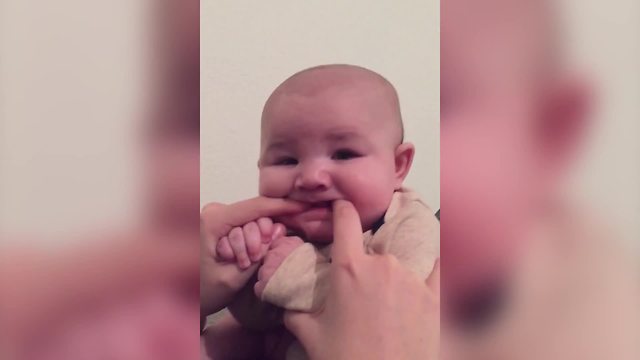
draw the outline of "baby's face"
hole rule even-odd
[[[331,242],[333,237],[332,222],[332,201],[342,198],[353,203],[361,218],[363,229],[367,230],[385,213],[394,191],[401,183],[395,172],[395,150],[396,146],[392,122],[388,117],[393,114],[383,102],[367,93],[366,89],[333,87],[313,94],[284,94],[271,101],[265,110],[262,129],[259,188],[260,194],[268,197],[287,198],[311,204],[311,208],[303,213],[280,219],[287,227],[314,242]]]

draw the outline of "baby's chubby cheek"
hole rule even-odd
[[[391,201],[394,191],[393,179],[391,175],[393,171],[377,166],[372,166],[364,167],[345,175],[340,182],[341,186],[340,189],[344,199],[350,201],[356,209],[361,219],[363,230],[367,230],[384,215]]]
[[[278,169],[261,168],[259,174],[259,194],[262,196],[276,198],[286,198],[292,190],[293,184],[293,180],[291,176],[285,172]]]

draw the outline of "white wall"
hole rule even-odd
[[[311,66],[328,63],[351,63],[371,68],[388,78],[396,87],[400,96],[406,131],[406,138],[417,146],[416,158],[406,184],[416,189],[435,210],[439,205],[439,0],[331,1],[301,1],[289,0],[267,1],[206,0],[201,2],[201,202],[231,202],[255,196],[258,188],[258,173],[256,165],[259,146],[259,129],[261,109],[270,92],[283,80],[297,71]]]
[[[3,237],[1,233],[25,233],[36,235],[30,238],[56,244],[69,235],[105,227],[130,225],[136,221],[138,189],[136,182],[139,165],[137,159],[136,142],[144,104],[144,79],[148,61],[145,57],[148,38],[147,27],[148,13],[147,0],[116,0],[107,2],[78,0],[61,0],[53,2],[27,2],[19,0],[0,0],[0,147],[0,243],[13,237]]]

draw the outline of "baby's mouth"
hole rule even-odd
[[[308,202],[309,206],[301,215],[300,219],[305,221],[316,220],[326,220],[331,218],[332,210],[332,201],[319,201],[317,202]]]
[[[310,221],[320,221],[325,222],[331,220],[333,211],[333,200],[315,201],[310,199],[306,201],[302,200],[296,200],[305,204],[306,204],[306,208],[299,213],[280,217],[278,220],[283,222],[287,227],[297,228]]]
[[[318,202],[310,203],[310,207],[311,209],[316,208],[327,208],[331,209],[332,207],[332,201],[321,201],[323,202]]]

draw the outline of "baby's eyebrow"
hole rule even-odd
[[[267,148],[266,148],[265,152],[276,150],[281,150],[286,149],[289,147],[290,143],[289,141],[280,140],[276,140],[268,144]]]

